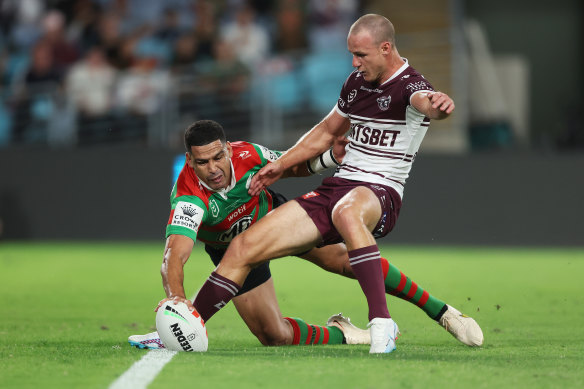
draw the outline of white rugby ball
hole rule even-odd
[[[167,301],[158,309],[156,317],[156,327],[161,340],[167,349],[176,351],[199,352],[205,352],[208,348],[208,337],[205,324],[199,313],[195,310],[191,312],[188,308],[186,304],[181,302],[175,305],[173,301]]]

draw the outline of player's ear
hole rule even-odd
[[[233,156],[233,152],[230,142],[227,141],[226,144],[228,155],[229,159],[230,158]]]
[[[381,53],[384,55],[389,55],[392,49],[392,45],[391,43],[386,41],[381,44]]]
[[[189,167],[194,168],[193,164],[192,155],[191,153],[187,152],[185,154],[186,161],[189,166]]]

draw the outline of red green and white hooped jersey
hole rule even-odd
[[[252,176],[268,163],[274,161],[280,156],[282,152],[270,150],[257,144],[245,142],[232,142],[233,155],[231,161],[232,181],[230,187],[222,191],[211,191],[199,179],[192,168],[185,164],[174,186],[170,197],[171,211],[166,230],[166,237],[172,234],[184,235],[194,240],[198,240],[216,248],[226,248],[234,237],[271,211],[273,207],[273,199],[269,192],[264,189],[259,196],[252,197],[247,193]]]

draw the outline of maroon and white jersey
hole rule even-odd
[[[364,80],[359,71],[354,71],[345,82],[335,109],[339,114],[350,119],[351,129],[348,138],[350,142],[346,147],[346,154],[341,165],[337,169],[335,176],[348,179],[382,184],[392,187],[403,197],[404,186],[415,157],[429,125],[429,120],[409,103],[414,94],[424,91],[433,91],[431,84],[407,62],[387,80],[381,84],[376,86]]]

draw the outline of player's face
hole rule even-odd
[[[358,70],[366,81],[376,84],[378,84],[386,80],[389,76],[388,66],[386,58],[390,53],[391,45],[388,41],[375,45],[375,41],[367,31],[362,31],[355,34],[349,34],[347,41],[348,50],[352,53],[353,57],[352,66]]]
[[[228,187],[231,181],[231,165],[232,149],[230,143],[222,144],[219,139],[213,142],[202,146],[191,146],[191,152],[186,154],[188,163],[194,170],[198,178],[211,188],[215,190],[219,190]]]

